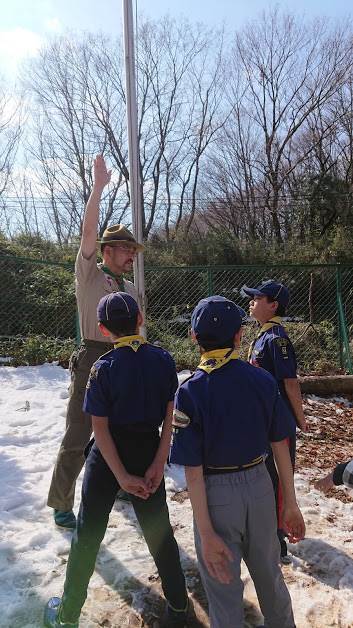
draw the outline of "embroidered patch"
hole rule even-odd
[[[204,366],[208,366],[213,367],[217,365],[217,360],[212,358],[211,358],[207,360],[206,360],[204,364]]]
[[[183,428],[187,427],[190,423],[190,419],[186,414],[181,411],[177,409],[176,408],[173,412],[173,421],[172,423],[174,427],[179,427]]]
[[[276,341],[276,343],[279,347],[284,358],[288,358],[287,349],[288,344],[288,340],[285,338],[277,338]]]

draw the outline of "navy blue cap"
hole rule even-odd
[[[258,296],[260,297],[267,296],[278,302],[278,303],[284,307],[288,306],[289,298],[289,292],[287,288],[282,284],[277,282],[271,281],[266,281],[261,284],[255,288],[250,288],[244,285],[241,290],[246,295],[250,297],[254,297]]]
[[[113,322],[128,318],[133,318],[139,311],[138,305],[134,298],[129,294],[125,292],[115,292],[104,296],[100,300],[97,307],[97,317],[99,322],[103,323],[108,321]]]
[[[239,330],[246,315],[245,311],[232,301],[220,296],[216,295],[201,300],[193,311],[191,322],[192,331],[195,333],[197,340],[201,340],[214,341],[222,343],[233,338],[235,333]]]

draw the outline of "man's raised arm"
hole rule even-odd
[[[107,170],[105,161],[103,155],[97,155],[94,161],[93,167],[94,173],[94,181],[92,190],[85,209],[82,231],[81,244],[81,253],[84,258],[88,259],[96,252],[96,246],[99,212],[99,205],[104,187],[110,182],[111,174],[111,170]]]

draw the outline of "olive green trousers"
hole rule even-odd
[[[72,510],[74,503],[76,480],[84,464],[84,451],[90,439],[92,429],[91,416],[85,413],[82,409],[88,377],[93,363],[103,354],[112,349],[112,345],[102,342],[87,340],[83,340],[81,345],[72,355],[70,359],[71,382],[69,392],[70,393],[66,417],[66,430],[58,454],[49,491],[47,505],[55,509],[66,512]]]

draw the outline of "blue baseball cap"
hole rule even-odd
[[[244,285],[241,290],[246,296],[250,297],[254,297],[258,296],[260,297],[267,296],[278,302],[278,303],[284,307],[288,306],[289,298],[289,292],[287,288],[282,284],[277,282],[271,281],[266,281],[261,284],[255,288],[250,288]]]
[[[246,315],[245,311],[230,300],[218,295],[216,295],[201,300],[192,313],[191,324],[192,330],[198,340],[211,341],[223,343],[233,338],[234,334],[239,330]]]
[[[114,292],[106,295],[100,299],[97,308],[97,315],[98,321],[104,324],[106,322],[117,322],[122,319],[133,318],[138,314],[139,310],[138,304],[132,296],[125,292]]]

